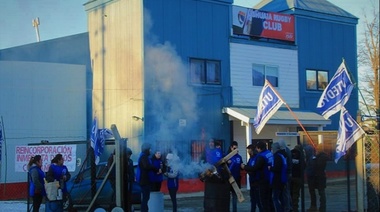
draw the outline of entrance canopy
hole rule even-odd
[[[313,112],[301,111],[293,111],[296,116],[303,126],[316,127],[323,127],[329,124],[331,124],[331,120],[327,120],[322,116],[318,114]],[[229,116],[239,120],[245,123],[253,124],[253,120],[255,116],[256,112],[256,108],[244,107],[225,107],[222,112],[228,114]],[[268,121],[266,124],[273,125],[298,125],[297,119],[293,116],[289,110],[278,110]]]

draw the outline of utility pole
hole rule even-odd
[[[40,42],[39,28],[38,27],[40,24],[38,16],[37,18],[33,19],[32,21],[32,25],[35,29],[36,30],[37,42]]]

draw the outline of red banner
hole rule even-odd
[[[233,34],[240,35],[244,35],[258,37],[275,39],[295,42],[294,25],[294,16],[285,14],[256,10],[237,6],[233,6]]]

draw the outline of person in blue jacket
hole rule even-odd
[[[32,157],[31,158],[28,164],[29,176],[30,183],[29,186],[29,195],[32,197],[33,201],[33,212],[39,212],[40,206],[44,197],[46,194],[44,186],[44,182],[45,174],[41,169],[42,165],[42,160],[41,155],[36,155]]]
[[[64,164],[64,159],[62,155],[63,154],[56,154],[56,156],[51,160],[51,164],[47,173],[46,174],[46,178],[47,182],[52,182],[55,180],[59,182],[60,190],[61,188],[63,195],[67,195],[68,192],[66,186],[66,182],[71,179],[71,175],[68,169]]]
[[[141,212],[148,212],[149,210],[148,206],[148,202],[150,198],[151,187],[152,183],[149,176],[149,172],[153,171],[154,172],[160,172],[161,174],[162,170],[161,169],[157,169],[152,163],[150,156],[151,150],[151,145],[148,143],[143,143],[141,147],[141,151],[140,155],[138,159],[138,164],[136,176],[136,181],[140,183],[139,184],[141,188],[142,195],[141,200]]]
[[[256,149],[258,153],[255,162],[253,166],[246,164],[248,165],[241,164],[241,168],[248,172],[255,172],[258,174],[259,192],[260,200],[258,205],[260,211],[271,211],[271,206],[273,205],[271,199],[271,193],[270,184],[271,174],[268,167],[272,166],[273,160],[273,154],[268,150],[265,142],[259,141],[256,145]]]
[[[179,187],[179,172],[178,168],[179,158],[175,155],[171,153],[168,153],[166,157],[166,171],[164,174],[167,178],[167,186],[172,203],[173,208],[173,212],[177,212],[177,199],[176,195]]]
[[[257,207],[260,209],[263,206],[259,205],[260,203],[260,199],[259,193],[260,195],[259,188],[259,176],[256,171],[251,171],[247,172],[249,176],[250,195],[251,207],[251,212],[255,212]],[[247,166],[254,167],[257,156],[256,143],[254,143],[247,146],[247,152],[250,157],[247,163]]]
[[[61,199],[57,199],[57,200],[61,200],[67,197],[68,193],[68,191],[66,187],[66,183],[71,177],[71,175],[67,168],[64,164],[64,159],[62,155],[63,154],[56,154],[54,158],[51,160],[51,164],[47,173],[46,174],[46,178],[47,182],[59,181],[59,189],[61,189],[62,194]],[[53,205],[55,206],[59,206],[58,210],[54,209],[55,212],[63,211],[63,205],[62,201],[61,202],[57,202]],[[49,211],[50,203],[46,204],[45,207],[47,207],[47,211]]]
[[[158,192],[161,190],[161,186],[163,179],[163,173],[161,172],[154,172],[152,171],[148,174],[150,174],[150,177],[152,184],[151,192]],[[153,166],[154,166],[158,169],[164,170],[163,169],[163,162],[161,156],[161,152],[158,150],[156,150],[151,159],[152,161]]]
[[[274,142],[272,145],[272,150],[274,161],[273,159],[273,164],[270,169],[270,170],[273,174],[271,179],[272,197],[273,204],[276,212],[281,212],[285,211],[286,205],[285,201],[283,197],[283,194],[285,191],[288,180],[287,168],[287,164],[286,157],[283,155],[287,153],[285,152],[281,152],[281,147],[279,142]]]
[[[215,165],[219,160],[223,158],[223,153],[221,147],[221,142],[216,140],[214,140],[214,144],[215,148],[211,151],[209,153],[209,158],[208,156],[209,160],[207,162],[211,164],[211,165]]]
[[[240,189],[241,187],[241,170],[242,158],[238,153],[236,154],[228,160],[228,165],[229,169],[237,184]],[[232,187],[233,186],[231,186],[232,204],[232,209],[233,212],[237,212],[237,195]],[[232,152],[233,150],[238,149],[238,142],[234,141],[230,145],[228,153]]]

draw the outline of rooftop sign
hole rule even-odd
[[[281,40],[290,41],[294,42],[295,38],[294,29],[294,16],[285,14],[270,12],[263,11],[237,6],[233,6],[232,10],[233,18],[232,16],[233,26],[233,34],[239,35],[243,35]]]

